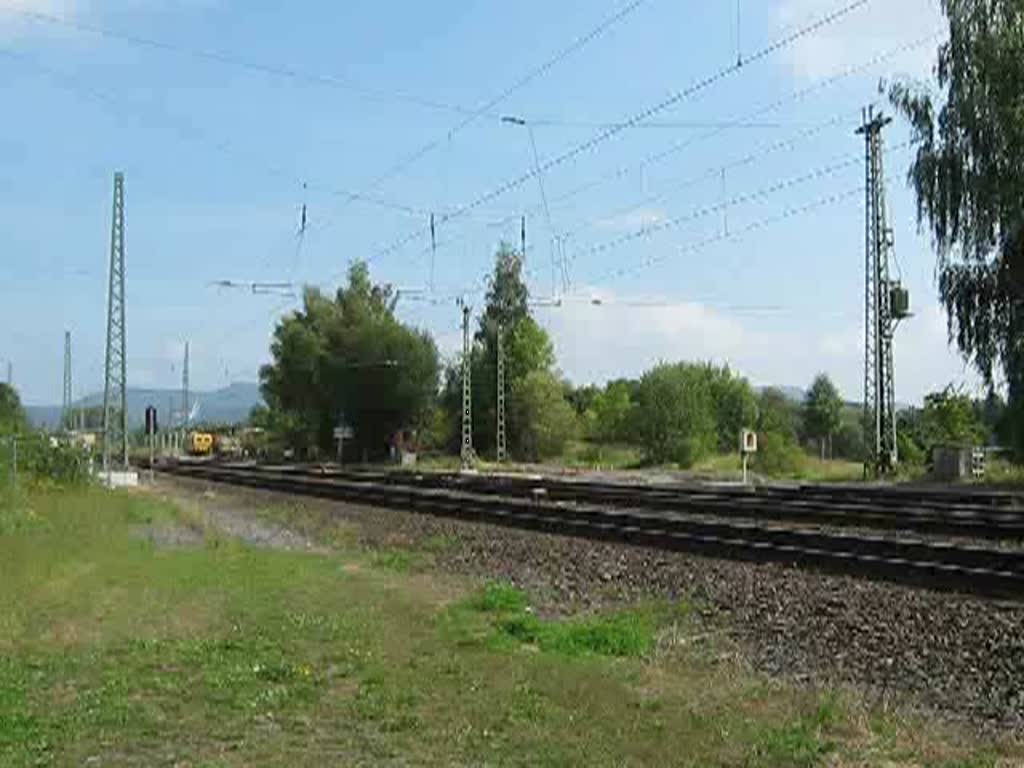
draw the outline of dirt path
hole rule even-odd
[[[304,551],[321,554],[330,551],[312,538],[272,520],[265,519],[255,514],[253,505],[247,503],[229,490],[215,488],[203,489],[169,481],[157,481],[150,491],[184,509],[192,519],[195,527],[183,529],[191,532],[191,536],[176,529],[152,533],[151,537],[158,546],[165,540],[170,545],[187,545],[198,537],[201,541],[202,531],[212,531],[219,535],[235,539],[253,547],[285,551]]]

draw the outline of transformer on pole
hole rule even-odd
[[[128,468],[128,443],[126,383],[126,335],[125,312],[125,221],[124,174],[118,171],[114,177],[114,189],[109,276],[105,368],[103,469],[107,472],[111,471],[115,463],[122,468]]]
[[[62,431],[70,431],[74,429],[73,399],[72,390],[72,369],[71,346],[71,331],[65,331],[64,356],[63,397],[62,420]]]
[[[503,325],[499,322],[497,328],[497,444],[496,457],[498,463],[505,463],[507,456],[506,431],[506,396],[505,373],[504,330]]]
[[[897,322],[909,316],[909,296],[899,283],[890,279],[890,262],[894,245],[893,234],[887,219],[882,131],[892,120],[868,108],[864,114],[864,125],[856,132],[866,137],[866,236],[865,259],[865,340],[864,421],[866,455],[865,476],[880,477],[892,473],[898,461],[894,380],[893,338]]]
[[[462,362],[462,432],[460,456],[463,469],[469,469],[474,465],[475,454],[473,446],[472,413],[471,354],[470,330],[469,325],[470,321],[471,309],[465,301],[460,298],[459,303],[462,308],[463,351]]]

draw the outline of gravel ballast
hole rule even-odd
[[[617,544],[605,543],[399,511],[302,498],[302,505],[355,525],[363,544],[370,547],[416,546],[443,536],[447,544],[437,556],[438,566],[458,574],[509,580],[531,591],[541,611],[555,614],[651,599],[692,599],[717,627],[726,626],[736,636],[748,662],[758,671],[810,684],[854,684],[881,698],[908,701],[956,718],[1024,733],[1024,603],[1006,603],[799,570],[779,565],[733,562]],[[211,488],[217,497],[244,501],[250,506],[297,498],[175,478],[161,483],[193,498]]]

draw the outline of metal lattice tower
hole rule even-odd
[[[125,312],[125,222],[124,177],[119,171],[114,177],[114,191],[109,275],[104,400],[104,441],[103,466],[105,471],[110,471],[115,464],[124,468],[128,467],[128,440],[126,384],[126,335]]]
[[[521,252],[522,264],[526,264],[527,251],[526,230],[526,217],[524,214],[521,219]]]
[[[189,342],[185,341],[184,358],[182,373],[182,425],[187,430],[190,424],[191,409],[190,406],[190,355]]]
[[[462,385],[462,434],[460,455],[463,469],[467,469],[473,466],[475,455],[473,444],[472,415],[472,401],[470,323],[471,308],[464,301],[460,300],[463,316],[462,326],[463,334]]]
[[[882,130],[892,121],[870,108],[864,113],[865,123],[857,132],[865,136],[866,150],[865,344],[864,423],[866,449],[865,474],[872,477],[884,476],[893,470],[898,460],[894,384],[893,337],[896,323],[892,303],[894,285],[890,279],[890,259],[893,249],[893,234],[888,224],[885,197]]]
[[[63,395],[62,422],[63,430],[69,431],[74,429],[73,399],[72,390],[72,368],[71,345],[71,331],[65,331],[64,356]]]
[[[507,456],[506,429],[506,395],[505,372],[504,329],[500,322],[497,327],[497,448],[496,457],[498,463],[505,463]]]

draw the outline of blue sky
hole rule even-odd
[[[202,390],[256,377],[275,320],[295,302],[209,285],[223,279],[338,285],[353,258],[371,258],[374,278],[411,290],[430,287],[428,212],[439,221],[433,301],[402,300],[402,318],[432,330],[447,355],[459,345],[454,294],[479,289],[499,240],[518,241],[518,214],[528,213],[530,285],[536,297],[551,297],[553,236],[563,237],[568,277],[554,286],[564,305],[536,311],[555,339],[561,369],[577,383],[636,374],[660,360],[711,359],[729,363],[757,384],[806,385],[819,369],[831,374],[849,398],[859,397],[862,384],[863,144],[854,134],[861,108],[877,98],[879,77],[927,76],[937,39],[911,46],[943,28],[934,0],[872,0],[834,23],[728,76],[541,174],[550,220],[534,177],[460,215],[461,208],[531,171],[534,161],[528,129],[500,121],[503,114],[529,121],[542,164],[640,112],[846,4],[843,0],[742,0],[738,30],[735,4],[672,0],[564,0],[339,3],[205,0],[0,0],[0,221],[0,361],[13,360],[16,383],[28,403],[60,402],[63,329],[74,332],[75,394],[101,389],[111,188],[114,169],[126,173],[129,380],[135,386],[178,386],[183,342],[191,341],[193,386]],[[974,385],[976,380],[946,343],[945,319],[935,301],[934,256],[915,224],[913,200],[905,188],[906,130],[897,124],[888,133],[889,198],[900,273],[911,290],[916,316],[898,330],[897,397],[910,401],[952,382]],[[609,18],[629,7],[620,20],[464,127],[465,117]],[[386,172],[427,145],[431,150],[381,182]],[[303,203],[309,212],[306,235],[296,237]]]

